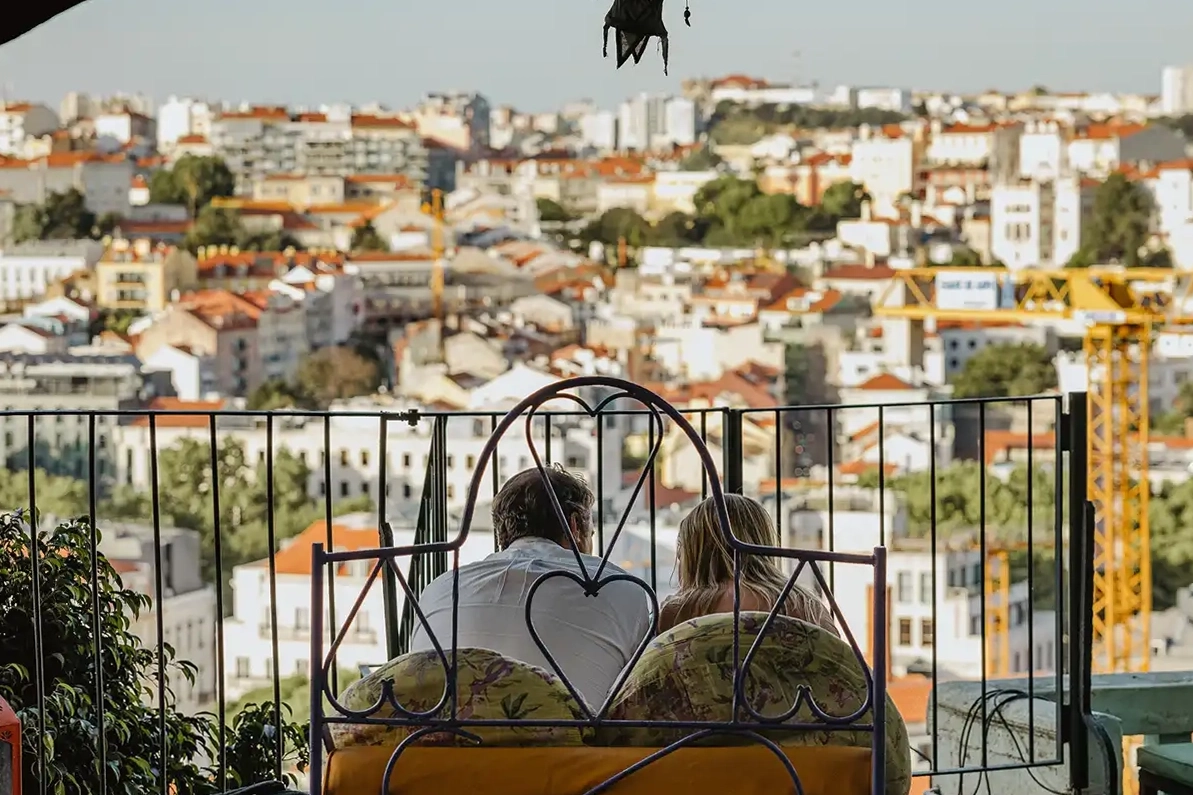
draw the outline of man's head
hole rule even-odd
[[[570,543],[553,508],[548,488],[553,489],[568,523],[570,532],[581,552],[591,554],[593,532],[591,512],[594,502],[594,495],[585,480],[557,466],[546,466],[541,472],[537,467],[522,471],[508,480],[492,502],[492,520],[498,548],[504,550],[513,542],[522,538],[543,538],[570,549]],[[544,482],[544,472],[551,486]]]

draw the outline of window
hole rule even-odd
[[[402,491],[403,497],[409,499],[412,495],[412,489],[409,483],[404,483],[402,487]]]
[[[404,453],[402,456],[402,467],[408,469],[411,465],[411,455],[408,453]]]
[[[345,467],[349,466],[349,451],[345,449],[341,449],[339,458],[340,460],[340,465]]]
[[[251,660],[247,657],[236,657],[236,677],[240,679],[245,679],[250,677],[251,673]]]
[[[476,462],[476,457],[473,455],[466,455],[466,470],[471,471],[475,468]]]
[[[912,645],[912,626],[911,619],[903,618],[899,620],[899,638],[898,642],[900,646],[908,646]]]
[[[932,619],[921,619],[921,645],[927,647],[932,647],[934,644],[934,624]]]
[[[266,678],[272,679],[274,675],[274,668],[275,666],[273,658],[268,658],[265,660]]]
[[[920,602],[923,604],[932,604],[933,600],[933,574],[930,572],[922,572],[920,575]]]
[[[368,450],[361,450],[360,455],[360,461],[362,467],[368,467],[370,458]]]
[[[897,601],[903,603],[908,603],[914,601],[914,595],[912,583],[912,577],[910,572],[903,571],[898,573],[897,578]]]
[[[454,455],[448,454],[446,457],[446,467],[450,469],[454,467]]]
[[[350,492],[349,482],[343,479],[340,483],[340,497],[348,497]]]
[[[295,617],[295,625],[296,629],[305,630],[310,628],[310,613],[308,608],[304,607],[296,608]]]
[[[368,480],[364,480],[366,481],[362,481],[361,487],[362,495],[367,496],[370,494],[370,484]]]

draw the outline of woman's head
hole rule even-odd
[[[721,527],[714,500],[710,497],[697,505],[680,523],[677,545],[677,570],[680,589],[710,588],[732,582],[734,574],[734,552]],[[757,500],[730,493],[724,495],[729,521],[734,535],[743,542],[763,546],[777,546],[779,542],[771,517]],[[744,554],[741,559],[741,582],[756,586],[773,586],[777,581],[780,591],[787,579],[773,558]]]

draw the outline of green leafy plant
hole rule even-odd
[[[211,715],[188,716],[177,711],[170,681],[195,681],[196,665],[176,658],[172,646],[163,643],[160,655],[131,630],[136,620],[150,605],[149,597],[126,588],[108,560],[96,550],[98,537],[84,520],[67,521],[47,531],[31,532],[26,511],[0,513],[0,638],[0,693],[22,720],[24,783],[30,790],[72,795],[106,790],[117,795],[161,792],[165,784],[174,795],[204,795],[225,789],[210,761],[218,759],[216,723]],[[283,743],[284,756],[305,767],[305,729],[283,722],[279,736],[272,704],[244,710],[226,733],[229,784],[242,786],[273,778],[278,741]],[[165,685],[159,694],[159,673],[165,673]]]

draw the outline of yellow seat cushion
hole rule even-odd
[[[461,648],[457,679],[457,714],[460,719],[489,720],[584,720],[583,710],[557,676],[542,669],[486,649]],[[392,681],[396,702],[411,712],[425,713],[433,709],[444,696],[446,677],[443,663],[435,651],[409,653],[389,662],[347,688],[338,700],[348,711],[366,711],[379,701],[384,681]],[[502,747],[535,745],[580,746],[591,733],[589,729],[515,726],[511,727],[468,727],[467,731],[480,737],[486,746]],[[351,724],[330,724],[331,737],[335,748],[366,745],[393,748],[418,727]],[[468,745],[468,741],[448,732],[427,735],[416,741],[423,745]],[[397,716],[391,705],[385,704],[373,717],[384,718]],[[436,718],[450,718],[451,702],[447,699]]]
[[[696,722],[727,722],[733,719],[731,705],[734,680],[732,614],[715,614],[685,621],[651,641],[609,709],[609,720]],[[784,616],[777,616],[752,660],[745,683],[745,699],[764,717],[780,716],[792,708],[803,686],[821,709],[832,717],[846,717],[861,709],[868,695],[865,669],[848,643],[817,626]],[[886,795],[906,795],[910,787],[911,769],[909,739],[902,717],[888,695],[886,702]],[[776,728],[761,732],[782,746],[872,746],[871,732],[841,728],[817,731]],[[600,728],[595,742],[602,745],[664,747],[690,734],[690,730],[661,727],[634,728],[610,726]],[[740,653],[742,662],[766,620],[766,613],[744,612],[740,619]],[[753,742],[746,736],[720,735],[707,739],[704,744],[731,745]],[[805,723],[821,722],[809,708],[806,701],[790,721]],[[738,717],[744,721],[757,721],[741,706]],[[868,723],[872,716],[868,710],[857,722]]]
[[[387,795],[581,795],[658,750],[642,748],[453,748],[414,746],[405,750],[395,765]],[[786,768],[770,750],[756,746],[683,748],[630,775],[611,789],[612,795],[659,795],[666,792],[693,795],[787,795],[796,792]],[[870,791],[870,751],[861,747],[784,747],[783,751],[798,773],[804,795],[867,795]],[[324,795],[379,795],[392,750],[378,747],[355,747],[332,752],[325,777]]]

